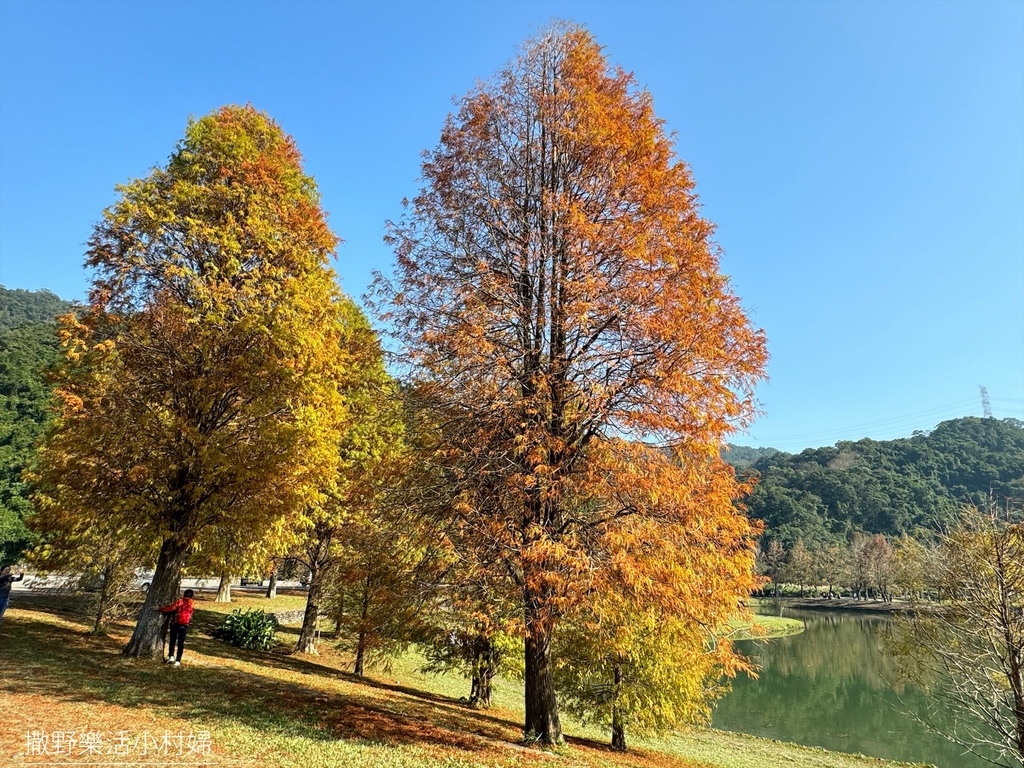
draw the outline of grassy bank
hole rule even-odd
[[[734,640],[761,639],[772,639],[797,634],[804,631],[804,623],[798,619],[773,616],[757,615],[752,622],[736,620],[730,622],[730,637]]]
[[[424,675],[414,654],[402,656],[389,671],[377,670],[363,680],[346,673],[348,659],[328,651],[318,658],[291,654],[298,629],[286,626],[279,633],[280,647],[266,654],[241,651],[211,639],[207,631],[231,608],[255,606],[277,611],[295,609],[301,597],[241,598],[229,606],[200,601],[182,668],[177,669],[154,662],[126,659],[119,654],[131,626],[116,625],[108,638],[88,635],[89,619],[73,601],[18,593],[0,628],[0,764],[90,765],[104,761],[107,766],[167,765],[302,768],[341,766],[396,768],[505,768],[535,766],[598,767],[759,768],[783,764],[797,768],[891,768],[898,763],[845,755],[710,730],[692,730],[672,738],[639,744],[628,754],[613,753],[605,744],[605,734],[568,723],[569,740],[564,748],[548,753],[519,745],[523,688],[515,682],[498,682],[496,708],[482,713],[459,703],[469,684],[458,677]],[[89,755],[83,749],[86,737],[109,746],[121,745],[123,754]],[[174,751],[176,734],[184,747]],[[38,750],[45,740],[48,753]]]

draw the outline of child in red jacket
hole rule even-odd
[[[180,663],[182,657],[185,639],[194,609],[193,604],[194,590],[186,589],[183,594],[183,598],[177,600],[169,605],[153,609],[163,613],[172,613],[170,628],[170,639],[166,663],[172,663],[177,667]],[[175,658],[174,650],[177,643],[177,653]]]

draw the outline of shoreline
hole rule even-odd
[[[813,598],[784,597],[780,598],[757,598],[752,604],[762,609],[779,607],[783,609],[794,608],[805,610],[838,611],[861,613],[875,613],[891,615],[910,610],[910,604],[902,601],[862,600],[851,598]]]

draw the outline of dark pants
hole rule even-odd
[[[176,660],[180,661],[182,657],[185,640],[189,625],[183,625],[171,624],[170,629],[170,636],[168,652],[168,656],[175,656],[175,645],[177,644]]]
[[[3,615],[8,607],[9,601],[9,597],[0,598],[0,620],[2,620]]]

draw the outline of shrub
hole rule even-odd
[[[213,636],[241,648],[255,650],[267,650],[275,643],[275,635],[278,625],[276,618],[259,609],[249,609],[244,611],[237,609],[227,616],[222,624],[214,629]]]

